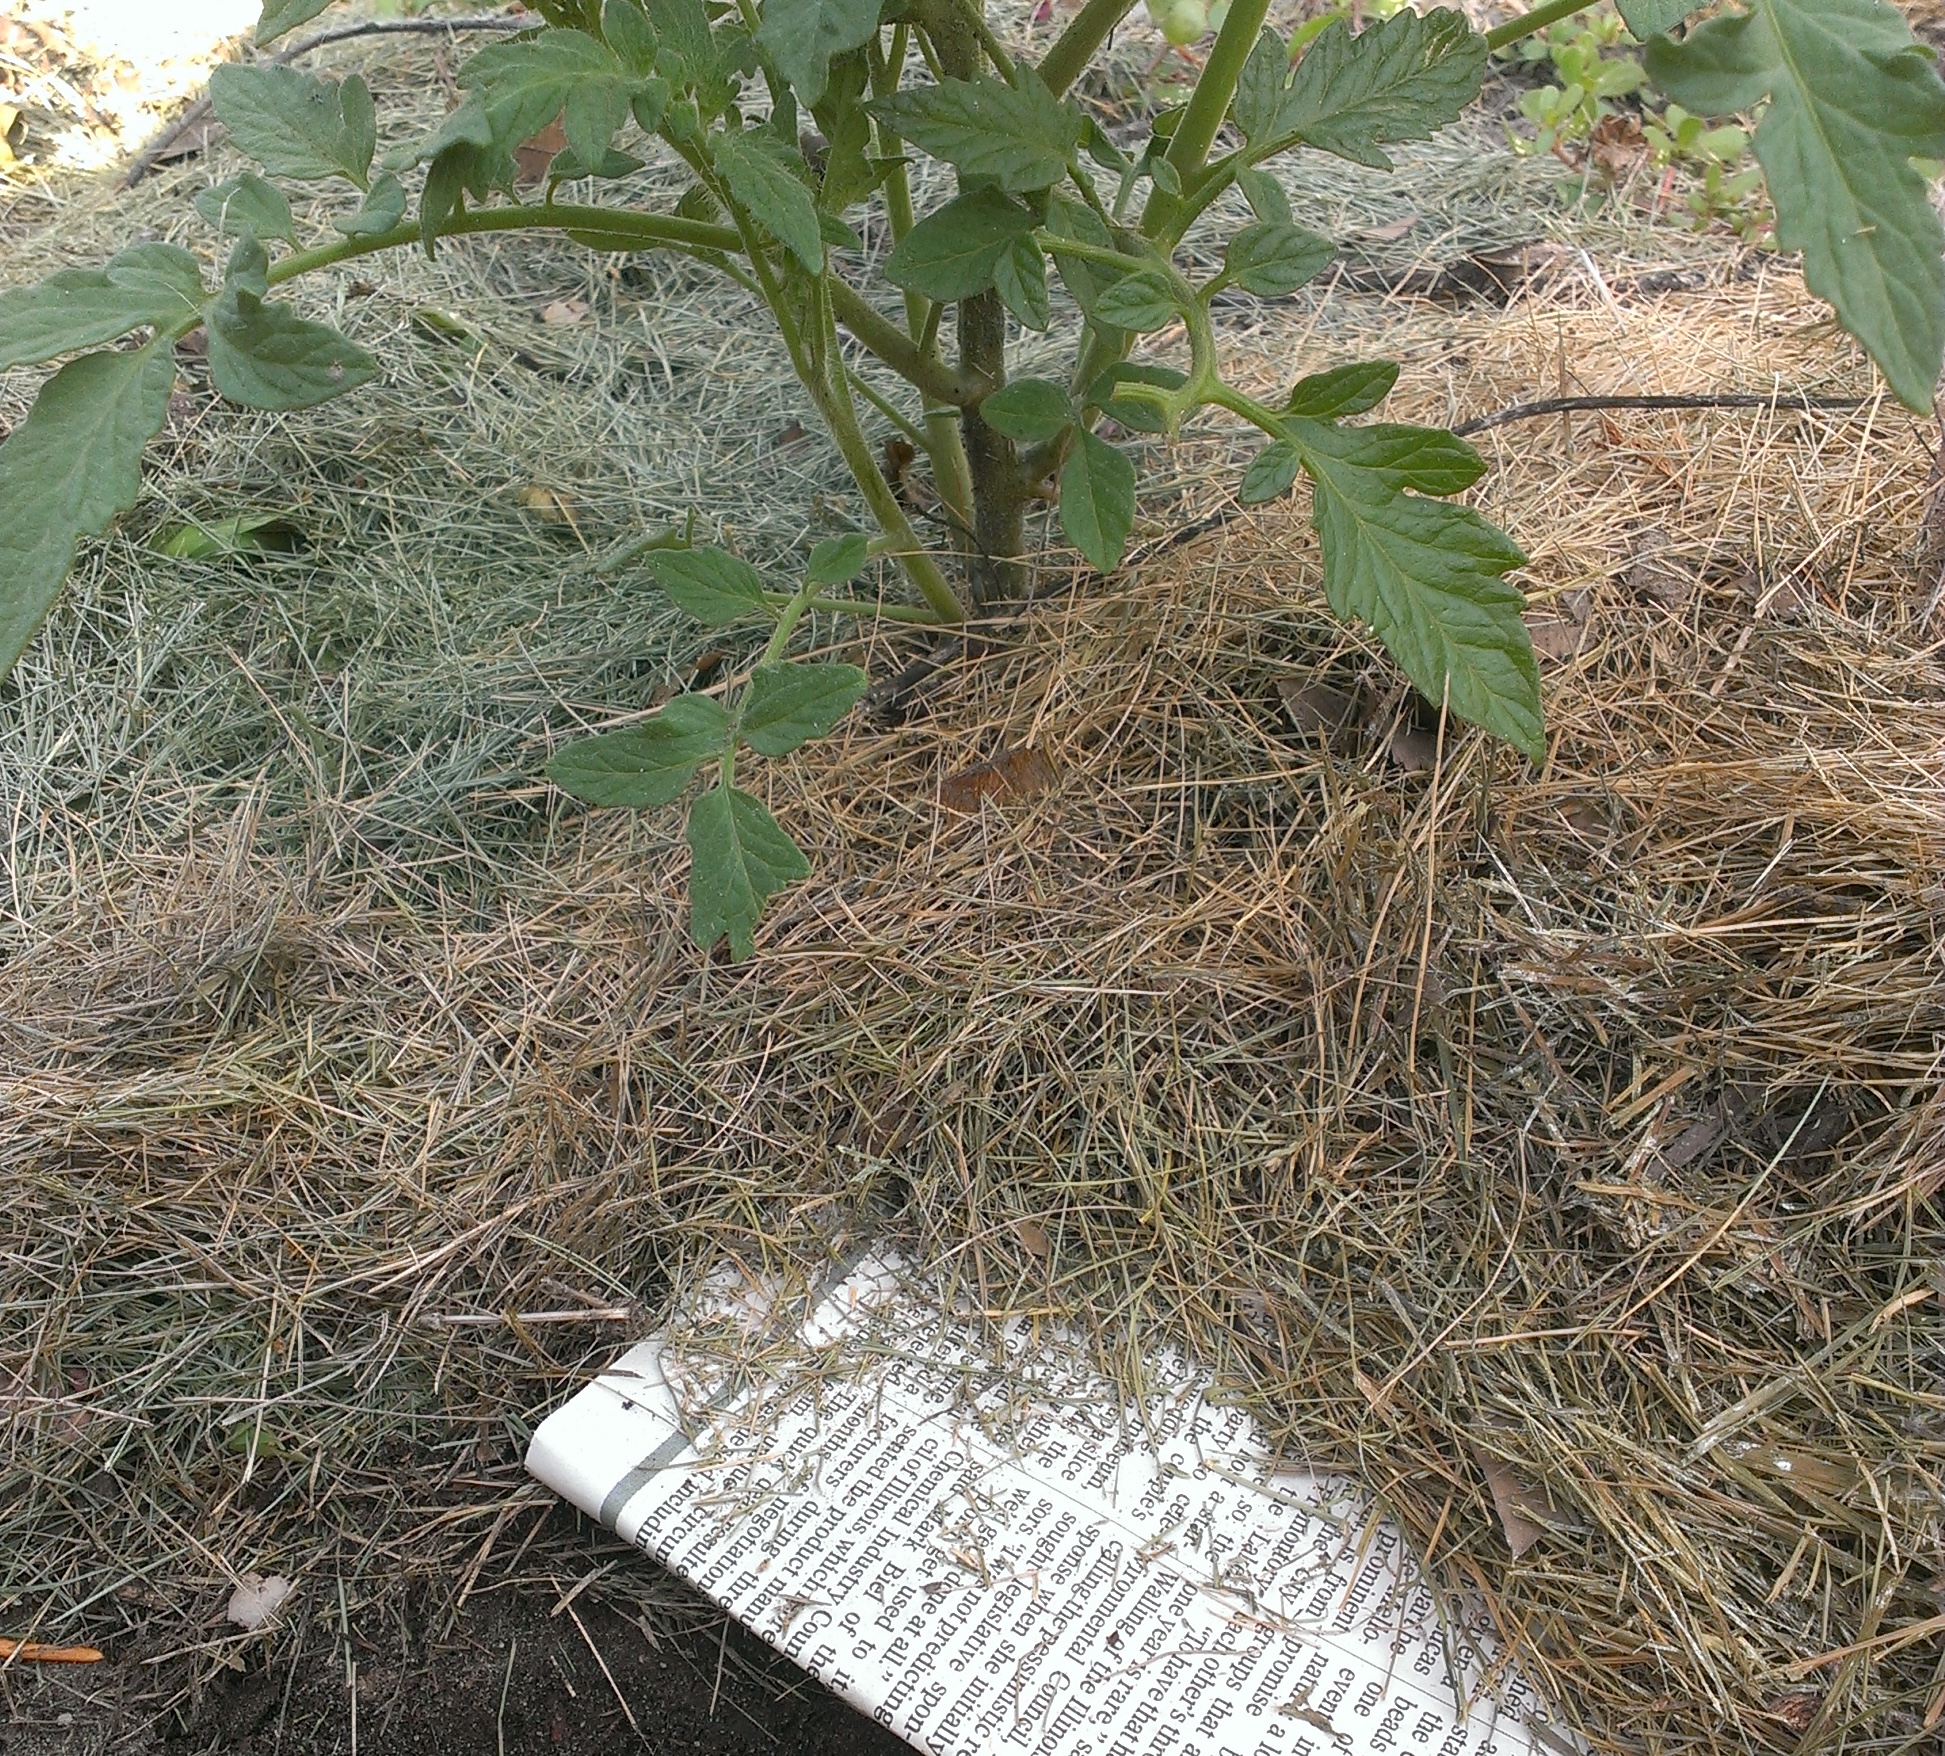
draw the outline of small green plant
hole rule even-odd
[[[1190,97],[1125,149],[1071,93],[1135,0],[1087,0],[1037,66],[1016,63],[972,0],[536,0],[539,25],[480,51],[459,72],[465,98],[432,134],[375,164],[378,118],[367,86],[272,65],[219,68],[211,97],[234,142],[262,167],[202,193],[197,211],[230,244],[213,284],[197,254],[155,241],[0,297],[0,367],[61,362],[0,451],[0,672],[14,663],[58,593],[76,547],[137,501],[142,453],[168,411],[178,340],[201,327],[214,388],[248,408],[296,410],[357,390],[380,370],[367,350],[276,297],[286,283],[373,253],[493,232],[552,231],[600,252],[674,251],[711,267],[768,316],[879,532],[820,546],[788,591],[722,549],[662,545],[649,564],[674,603],[709,625],[769,624],[754,666],[721,693],[679,693],[646,722],[565,748],[549,770],[564,789],[594,804],[662,808],[714,773],[688,807],[693,938],[747,955],[767,897],[808,870],[801,850],[737,776],[748,753],[774,759],[833,728],[865,688],[860,671],[792,655],[805,617],[856,616],[944,629],[1021,592],[1031,511],[1056,501],[1059,530],[1100,571],[1119,566],[1136,519],[1141,451],[1107,432],[1169,440],[1205,412],[1261,433],[1237,496],[1260,505],[1307,481],[1328,603],[1371,628],[1423,695],[1540,759],[1545,749],[1538,674],[1511,573],[1524,559],[1513,541],[1455,498],[1484,473],[1481,457],[1449,432],[1372,420],[1399,373],[1383,360],[1306,373],[1270,402],[1225,380],[1211,309],[1218,295],[1282,298],[1317,278],[1334,256],[1332,241],[1298,223],[1273,162],[1307,151],[1388,167],[1387,147],[1453,123],[1479,93],[1490,52],[1587,11],[1587,0],[1551,0],[1483,37],[1456,10],[1400,11],[1357,32],[1337,16],[1296,46],[1264,26],[1269,0],[1230,0]],[[1778,235],[1909,406],[1929,408],[1945,345],[1945,234],[1915,160],[1945,158],[1945,82],[1882,0],[1748,0],[1677,35],[1690,0],[1619,0],[1655,85],[1694,117],[1766,110],[1752,143],[1776,207]],[[881,465],[860,400],[927,457],[950,537],[922,541]],[[667,211],[560,196],[567,183],[613,181],[639,166],[632,130],[687,167],[688,189]],[[1048,331],[1068,311],[1072,367],[1056,377],[1010,374],[1016,334]],[[301,238],[283,184],[349,185],[329,236]],[[557,121],[565,141],[540,199],[520,198],[515,151]],[[1197,282],[1178,254],[1192,228],[1227,226],[1221,269]],[[919,213],[909,171],[921,154],[952,167],[956,191]],[[258,35],[265,42],[321,13],[328,0],[267,0]],[[858,356],[870,355],[906,386],[902,404],[861,380]],[[906,588],[891,595],[855,584],[873,560],[896,564]],[[882,260],[867,254],[850,216],[867,212],[895,243]],[[1578,104],[1615,88],[1593,56]]]
[[[1745,237],[1756,238],[1774,223],[1762,198],[1763,176],[1761,168],[1751,160],[1751,130],[1732,124],[1714,125],[1671,102],[1657,118],[1643,123],[1642,133],[1655,164],[1669,171],[1685,169],[1699,174],[1699,181],[1685,193],[1684,202],[1699,228],[1721,219]]]
[[[1638,131],[1632,115],[1616,108],[1616,100],[1637,98],[1651,84],[1637,43],[1621,14],[1601,9],[1528,36],[1504,51],[1515,65],[1544,68],[1558,79],[1521,94],[1517,109],[1534,131],[1530,137],[1509,128],[1509,138],[1516,151],[1551,153],[1577,166],[1589,160],[1612,174],[1607,135],[1615,132],[1625,154],[1630,139],[1636,151],[1643,147],[1665,175],[1658,207],[1683,177],[1682,202],[1700,228],[1722,221],[1746,239],[1766,239],[1774,221],[1763,195],[1763,172],[1750,158],[1752,130],[1733,124],[1714,124],[1672,102],[1660,109],[1642,98]]]
[[[1511,59],[1529,66],[1545,64],[1558,80],[1522,94],[1518,106],[1521,116],[1537,130],[1531,141],[1509,130],[1509,137],[1517,150],[1564,154],[1564,149],[1585,142],[1601,119],[1612,113],[1612,100],[1634,95],[1648,82],[1641,61],[1633,54],[1608,52],[1633,42],[1625,22],[1617,13],[1599,12],[1590,17],[1558,24],[1512,45]]]

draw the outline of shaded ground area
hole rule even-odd
[[[906,1747],[646,1559],[583,1531],[594,1576],[625,1565],[641,1591],[660,1594],[652,1613],[571,1585],[558,1593],[505,1585],[475,1594],[454,1619],[435,1590],[422,1589],[370,1611],[339,1613],[329,1580],[309,1582],[287,1619],[258,1637],[229,1636],[225,1661],[197,1675],[175,1708],[156,1720],[156,1696],[181,1684],[192,1667],[183,1654],[122,1652],[101,1667],[41,1666],[4,1675],[3,1756],[354,1756],[606,1756],[643,1751],[722,1756],[898,1756]],[[558,1507],[543,1516],[550,1536],[572,1542],[574,1516]]]

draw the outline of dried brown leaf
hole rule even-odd
[[[1028,1218],[1015,1222],[1014,1231],[1022,1247],[1032,1255],[1044,1261],[1049,1260],[1052,1254],[1052,1240],[1046,1229],[1038,1223]]]
[[[1277,683],[1278,693],[1291,722],[1299,732],[1322,735],[1334,745],[1352,725],[1358,706],[1356,696],[1321,681],[1286,678]]]
[[[536,184],[544,180],[553,158],[567,146],[567,140],[560,122],[556,119],[515,149],[516,183],[524,185]]]
[[[1387,745],[1387,753],[1394,764],[1405,773],[1431,773],[1436,766],[1439,746],[1436,734],[1405,723],[1392,733]]]
[[[1049,755],[1033,745],[1003,751],[991,760],[948,776],[940,785],[940,803],[948,810],[960,813],[975,813],[986,800],[1002,801],[1030,796],[1052,786],[1057,772]]]
[[[1585,625],[1566,618],[1550,616],[1538,616],[1528,613],[1526,623],[1535,654],[1542,659],[1558,661],[1576,657],[1586,636]]]
[[[1644,164],[1648,156],[1648,146],[1640,124],[1634,117],[1623,113],[1614,113],[1600,119],[1591,132],[1588,143],[1588,157],[1595,169],[1609,180],[1618,181]]]
[[[1511,1464],[1475,1444],[1473,1449],[1487,1482],[1512,1558],[1517,1559],[1537,1544],[1547,1533],[1547,1527],[1540,1517],[1551,1510],[1543,1491],[1527,1480]]]
[[[1631,557],[1626,577],[1628,585],[1672,609],[1684,607],[1695,597],[1698,582],[1695,571],[1680,564],[1673,552],[1673,539],[1665,529],[1656,525],[1640,532],[1631,544]]]

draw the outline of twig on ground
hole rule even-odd
[[[1852,412],[1873,406],[1879,397],[1819,397],[1796,392],[1768,394],[1744,393],[1698,396],[1666,396],[1638,395],[1559,397],[1508,407],[1457,425],[1450,430],[1461,438],[1518,421],[1565,413],[1640,410],[1776,409],[1774,410]]]

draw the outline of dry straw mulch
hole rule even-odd
[[[581,815],[530,777],[577,718],[620,724],[696,659],[636,582],[591,585],[576,537],[681,490],[656,385],[691,399],[680,467],[755,491],[712,451],[763,366],[735,331],[543,330],[502,312],[563,292],[561,260],[483,248],[390,267],[346,308],[400,348],[394,387],[295,428],[184,406],[155,504],[89,564],[73,604],[10,686],[0,1112],[0,1614],[10,1635],[92,1636],[169,1690],[286,1650],[208,1626],[245,1570],[297,1577],[296,1618],[395,1614],[435,1641],[475,1593],[533,1580],[624,1599],[642,1590],[623,1556],[551,1536],[517,1459],[529,1426],[704,1264],[801,1265],[840,1227],[889,1224],[983,1309],[1083,1324],[1129,1379],[1149,1343],[1187,1341],[1297,1454],[1364,1474],[1443,1580],[1482,1592],[1521,1661],[1604,1750],[1925,1749],[1945,1713],[1945,1222],[1945,679],[1937,573],[1917,564],[1932,434],[1901,412],[1583,416],[1495,430],[1481,500],[1528,548],[1554,738],[1538,770],[1400,697],[1373,646],[1326,616],[1300,503],[1265,511],[997,624],[883,723],[754,772],[818,871],[780,903],[748,968],[699,959],[683,942],[679,816]],[[1377,350],[1405,360],[1400,412],[1445,419],[1556,391],[1867,390],[1868,380],[1786,268],[1721,256],[1657,282],[1560,239],[1504,308],[1355,295],[1237,325],[1239,356],[1262,378]],[[139,546],[145,523],[284,496],[312,528],[313,553],[170,572]],[[1207,434],[1171,460],[1179,506],[1220,507],[1231,437]],[[763,495],[835,488],[817,454],[757,444]],[[506,490],[567,475],[582,527],[530,530]],[[1544,1533],[1512,1557],[1488,1478],[1526,1503]],[[465,347],[408,336],[433,304],[471,325]],[[1352,705],[1346,729],[1317,725],[1320,683]],[[673,321],[684,282],[633,292]],[[861,643],[881,673],[909,651]]]

